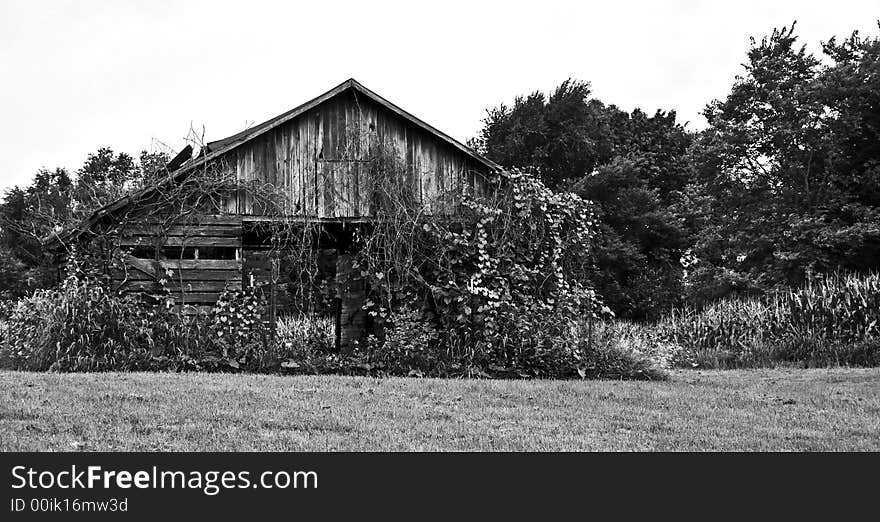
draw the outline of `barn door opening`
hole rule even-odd
[[[365,281],[355,263],[354,240],[354,225],[342,222],[331,222],[303,229],[304,244],[279,246],[272,241],[273,226],[262,223],[244,226],[242,260],[243,286],[261,292],[267,303],[267,320],[271,320],[278,335],[290,335],[292,342],[318,344],[326,348],[347,352],[354,348],[354,342],[365,338],[371,326],[364,306],[366,299]]]

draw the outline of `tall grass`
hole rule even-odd
[[[289,358],[307,357],[316,352],[332,352],[335,345],[335,326],[332,318],[307,315],[289,315],[277,317],[275,334],[278,347]]]
[[[723,300],[701,310],[685,309],[674,311],[654,326],[653,338],[669,342],[683,352],[680,361],[689,361],[702,367],[720,368],[770,366],[782,363],[806,366],[825,366],[848,365],[873,366],[880,364],[880,278],[877,274],[862,276],[834,274],[813,280],[801,287],[777,292],[760,298]]]
[[[686,307],[671,311],[659,321],[652,323],[635,323],[623,321],[586,322],[579,331],[584,345],[598,348],[613,346],[619,349],[637,352],[650,358],[661,367],[742,368],[777,366],[880,366],[880,275],[859,276],[834,274],[812,280],[802,287],[783,290],[764,296],[745,299],[725,299],[700,309]]]

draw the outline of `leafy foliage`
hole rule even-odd
[[[211,311],[210,318],[210,332],[213,337],[217,350],[223,358],[233,361],[233,365],[259,364],[264,361],[256,361],[262,356],[262,348],[269,343],[270,328],[263,316],[266,309],[265,299],[260,289],[252,286],[247,286],[242,290],[227,290],[223,292]]]
[[[369,338],[366,344],[367,359],[370,365],[392,374],[421,376],[431,373],[442,373],[440,362],[442,351],[438,350],[439,333],[432,323],[421,320],[419,312],[408,308],[403,308],[392,315],[388,330],[381,342],[374,337]]]
[[[559,85],[548,98],[543,93],[535,92],[525,97],[517,97],[512,108],[503,104],[488,111],[478,138],[472,140],[471,145],[497,162],[508,167],[535,170],[542,181],[551,188],[560,188],[590,172],[597,166],[606,162],[613,156],[613,134],[614,120],[620,117],[620,111],[613,107],[607,107],[598,100],[590,99],[591,89],[588,83],[569,79]]]
[[[595,292],[581,282],[596,222],[590,205],[574,194],[552,192],[531,174],[515,171],[499,173],[490,183],[496,188],[488,197],[462,197],[458,220],[429,215],[413,204],[387,205],[377,219],[378,226],[361,234],[356,264],[371,291],[366,309],[382,325],[399,310],[419,310],[421,320],[433,324],[438,333],[437,350],[448,363],[483,370],[491,366],[524,375],[549,376],[575,373],[567,358],[572,348],[560,340],[573,320],[606,312]]]
[[[874,366],[880,363],[880,277],[876,274],[864,277],[832,275],[812,280],[798,288],[781,290],[765,296],[746,298],[726,298],[701,309],[689,307],[674,310],[655,323],[632,326],[619,337],[656,348],[643,351],[667,366],[715,368],[760,367],[780,365],[823,366]]]
[[[88,284],[75,277],[70,277],[57,289],[40,290],[17,303],[4,327],[3,345],[4,359],[12,361],[14,366],[37,370],[87,371],[142,368],[150,356],[147,340],[143,337],[145,324],[138,315],[138,307],[132,298],[117,298],[107,293],[102,286]]]
[[[57,258],[43,247],[42,240],[74,224],[83,217],[99,207],[153,179],[169,160],[168,156],[160,152],[142,152],[138,163],[124,153],[115,154],[110,148],[102,148],[93,154],[89,154],[84,164],[73,177],[66,169],[42,170],[37,172],[31,184],[25,188],[16,186],[7,190],[0,206],[0,296],[21,297],[36,289],[48,288],[58,284],[61,273]],[[5,273],[17,275],[3,278]]]
[[[877,93],[880,88],[880,39],[862,39],[856,34],[838,44],[833,38],[822,47],[830,63],[825,64],[798,45],[793,25],[752,44],[744,76],[738,78],[726,100],[711,103],[704,112],[710,124],[694,149],[696,213],[703,224],[693,247],[696,264],[687,280],[695,303],[733,292],[750,293],[781,285],[802,284],[811,274],[847,270],[863,273],[877,269],[880,258],[880,196],[878,189],[878,128]]]
[[[880,38],[857,35],[823,42],[821,59],[799,44],[792,24],[750,44],[744,74],[736,79],[727,96],[706,106],[707,130],[690,133],[671,112],[626,112],[591,97],[590,84],[568,79],[548,95],[536,92],[490,110],[474,146],[510,170],[492,179],[488,194],[449,193],[434,201],[421,201],[405,182],[406,169],[383,144],[351,139],[360,160],[365,145],[372,156],[359,166],[368,169],[375,221],[354,231],[354,268],[370,290],[366,308],[378,334],[346,357],[331,353],[325,323],[301,317],[273,332],[255,310],[262,308],[258,294],[228,292],[211,314],[187,319],[158,304],[128,308],[135,301],[100,288],[99,271],[82,268],[54,290],[59,274],[58,260],[48,257],[40,240],[127,191],[160,178],[167,155],[142,153],[139,159],[100,148],[76,172],[40,170],[30,186],[9,189],[0,207],[0,299],[23,299],[2,309],[11,316],[4,354],[30,367],[68,369],[153,366],[235,370],[540,377],[638,376],[645,355],[664,366],[744,366],[777,364],[876,364],[875,274],[880,262]],[[323,309],[333,296],[314,255],[320,223],[285,224],[271,234],[273,251],[286,251],[292,276],[286,297],[301,311]],[[178,217],[212,204],[213,189],[244,190],[256,199],[268,188],[231,186],[222,178],[195,197],[180,195],[203,182],[193,177],[157,196]],[[644,323],[597,321],[612,314]]]
[[[512,109],[503,105],[489,111],[479,137],[473,143],[491,158],[505,166],[531,169],[549,186],[560,192],[571,190],[594,203],[599,225],[591,251],[592,266],[583,274],[616,313],[623,316],[641,318],[658,315],[663,309],[678,303],[682,294],[680,257],[689,245],[691,231],[686,220],[688,213],[681,194],[691,177],[686,153],[693,137],[675,122],[675,112],[658,112],[652,117],[637,109],[630,114],[591,98],[589,84],[568,80],[559,86],[547,100],[539,93],[517,98]]]

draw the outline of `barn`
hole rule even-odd
[[[457,197],[463,194],[481,195],[488,191],[491,174],[500,170],[498,165],[363,86],[352,78],[323,94],[276,117],[234,135],[205,144],[194,159],[188,146],[167,165],[165,175],[158,181],[96,211],[77,227],[57,237],[59,245],[110,237],[110,247],[121,252],[122,265],[107,270],[115,288],[152,295],[160,286],[176,307],[191,310],[212,306],[225,290],[259,286],[266,296],[268,321],[290,310],[287,289],[307,283],[286,273],[274,237],[283,222],[287,234],[296,229],[311,229],[316,275],[329,283],[319,306],[311,296],[309,311],[330,314],[335,318],[337,346],[345,350],[371,326],[362,308],[366,290],[352,263],[353,238],[382,215],[383,198],[378,192],[376,161],[393,162],[399,175],[392,179],[411,204],[430,214],[454,219],[458,212]],[[156,204],[177,188],[208,173],[215,179],[234,180],[229,190],[185,201],[174,206]],[[272,205],[267,204],[263,193],[272,193]]]

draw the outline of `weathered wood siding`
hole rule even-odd
[[[459,190],[481,193],[484,189],[483,174],[486,168],[464,153],[376,103],[352,91],[347,91],[246,143],[228,152],[222,159],[240,180],[259,180],[273,185],[286,194],[289,214],[322,218],[371,217],[374,213],[367,160],[380,144],[383,150],[392,151],[405,168],[405,184],[417,201],[428,205],[432,213],[455,213],[455,203],[441,201],[446,193]],[[225,212],[243,215],[261,215],[261,209],[254,205],[254,198],[245,193],[227,201]]]
[[[434,215],[455,215],[461,192],[481,196],[487,189],[488,162],[479,160],[377,96],[352,87],[328,97],[280,123],[235,144],[235,136],[220,141],[225,152],[212,153],[210,162],[239,180],[272,187],[282,195],[286,216],[344,221],[348,218],[370,220],[382,203],[374,188],[376,159],[381,156],[386,165],[392,163],[394,190]],[[122,268],[111,273],[115,288],[173,298],[175,305],[212,306],[224,290],[253,285],[263,289],[269,303],[269,317],[274,319],[279,282],[286,278],[266,244],[252,239],[252,224],[279,217],[274,210],[269,217],[259,204],[260,198],[243,189],[195,213],[195,220],[159,224],[154,216],[129,219],[116,237],[119,247],[131,251]],[[341,231],[333,234],[337,243],[323,246],[321,261],[332,264],[336,288],[337,342],[344,349],[361,336],[368,321],[362,307],[366,293],[363,281],[354,276],[350,252],[343,252]],[[324,223],[325,228],[340,224]]]
[[[135,291],[160,296],[168,294],[176,303],[200,306],[214,304],[225,289],[240,289],[242,285],[242,222],[239,216],[214,215],[199,216],[196,220],[167,224],[147,220],[125,225],[116,238],[117,245],[128,252],[122,269],[114,269],[111,274],[115,287],[127,291]],[[175,258],[174,254],[163,256],[162,251],[167,248],[186,249],[187,255],[195,254],[198,258],[190,259]],[[227,256],[233,259],[212,259],[210,252],[224,249]],[[135,255],[137,251],[155,253],[158,247],[159,256]]]

